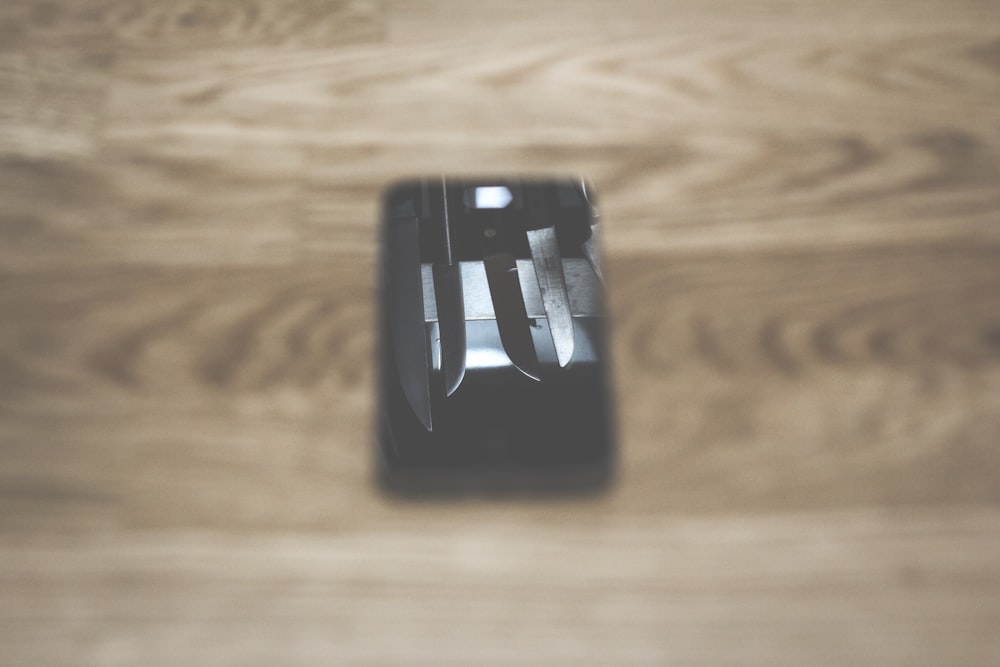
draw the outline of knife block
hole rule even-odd
[[[578,181],[522,181],[510,179],[430,179],[397,183],[383,194],[378,329],[377,478],[387,491],[401,493],[598,490],[611,479],[615,459],[613,414],[604,295],[596,238],[596,216],[585,185]],[[553,241],[544,250],[529,241],[529,229],[540,226]],[[505,276],[490,275],[499,256]],[[566,286],[544,294],[541,284]],[[562,364],[555,339],[563,345]]]

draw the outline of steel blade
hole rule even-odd
[[[426,340],[419,242],[419,223],[417,217],[393,219],[388,221],[386,249],[387,255],[387,271],[386,284],[392,345],[402,390],[415,414],[428,431],[432,431],[428,352]]]
[[[603,282],[604,279],[601,264],[599,242],[597,238],[598,226],[595,222],[590,225],[591,235],[582,245],[582,249],[583,253],[597,277]],[[592,218],[596,219],[600,217],[600,213],[593,198],[586,180],[581,179],[579,183],[579,190],[590,209]]]
[[[461,269],[458,263],[448,265],[434,264],[433,269],[433,276],[439,328],[441,365],[444,378],[446,395],[450,396],[458,387],[464,378],[466,367],[466,346],[465,309]]]
[[[601,281],[604,281],[601,265],[599,243],[597,237],[598,225],[591,225],[591,235],[582,245],[583,253],[594,272]]]
[[[443,177],[441,181],[443,206],[443,240],[447,264],[434,263],[433,270],[435,290],[435,299],[438,306],[440,361],[444,380],[446,396],[451,396],[463,380],[466,368],[466,339],[464,298],[461,269],[454,256],[449,211],[447,182]]]
[[[570,361],[573,355],[575,342],[572,316],[555,227],[544,227],[539,229],[528,229],[527,236],[544,309],[560,367],[565,367]]]
[[[514,257],[510,253],[487,254],[483,259],[500,336],[504,349],[511,361],[523,374],[539,382],[541,378],[540,369],[533,341]]]

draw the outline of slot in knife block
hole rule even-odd
[[[388,491],[408,493],[451,491],[547,491],[600,489],[610,480],[615,460],[613,416],[603,282],[596,236],[596,216],[586,184],[579,181],[523,181],[511,179],[443,180],[439,178],[396,183],[384,194],[381,231],[377,477]]]

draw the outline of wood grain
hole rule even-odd
[[[694,662],[737,666],[775,655],[782,661],[837,665],[851,661],[990,664],[1000,647],[993,628],[998,606],[994,588],[1000,576],[996,557],[1000,527],[997,515],[957,511],[890,514],[863,512],[710,520],[636,518],[602,525],[528,527],[515,510],[494,508],[463,527],[454,515],[406,521],[334,535],[237,536],[184,532],[132,534],[128,541],[50,539],[42,544],[10,546],[2,552],[0,581],[11,604],[1,617],[10,662],[62,663],[67,657],[40,620],[56,625],[94,662],[169,664],[176,655],[211,663],[313,662],[464,665],[472,654],[477,662],[638,663]]]
[[[446,664],[997,664],[1000,656],[1000,258],[1000,10],[991,2],[651,2],[603,3],[323,2],[11,2],[0,5],[0,647],[0,664]],[[583,174],[598,186],[607,253],[622,454],[617,484],[601,497],[405,502],[380,496],[372,482],[373,340],[377,202],[380,190],[398,177],[437,173]]]

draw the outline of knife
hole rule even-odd
[[[443,242],[445,250],[445,263],[435,262],[432,269],[439,328],[441,365],[444,378],[446,396],[451,396],[461,383],[466,371],[466,346],[465,311],[461,268],[454,256],[449,215],[447,181],[442,177],[443,221]]]
[[[582,245],[583,253],[592,269],[600,280],[604,281],[600,260],[598,247],[599,243],[597,239],[598,228],[597,224],[590,225],[591,233],[587,240]]]
[[[387,265],[386,284],[391,339],[401,386],[411,408],[427,431],[432,431],[428,352],[426,339],[419,241],[419,217],[407,217],[391,218],[387,221],[386,240]]]
[[[525,376],[540,382],[541,375],[522,293],[514,254],[504,244],[505,238],[509,241],[520,228],[513,225],[513,221],[509,216],[487,215],[477,210],[484,266],[501,342],[509,359]]]
[[[581,179],[580,184],[580,190],[584,199],[590,208],[593,222],[590,226],[590,236],[582,243],[582,250],[585,257],[593,270],[599,279],[603,283],[604,279],[600,261],[599,242],[597,238],[598,226],[596,221],[600,214],[588,191],[588,186],[585,180]]]
[[[565,367],[571,360],[574,350],[574,327],[554,220],[548,211],[548,203],[544,186],[532,184],[523,186],[528,241],[544,309],[560,367]]]

